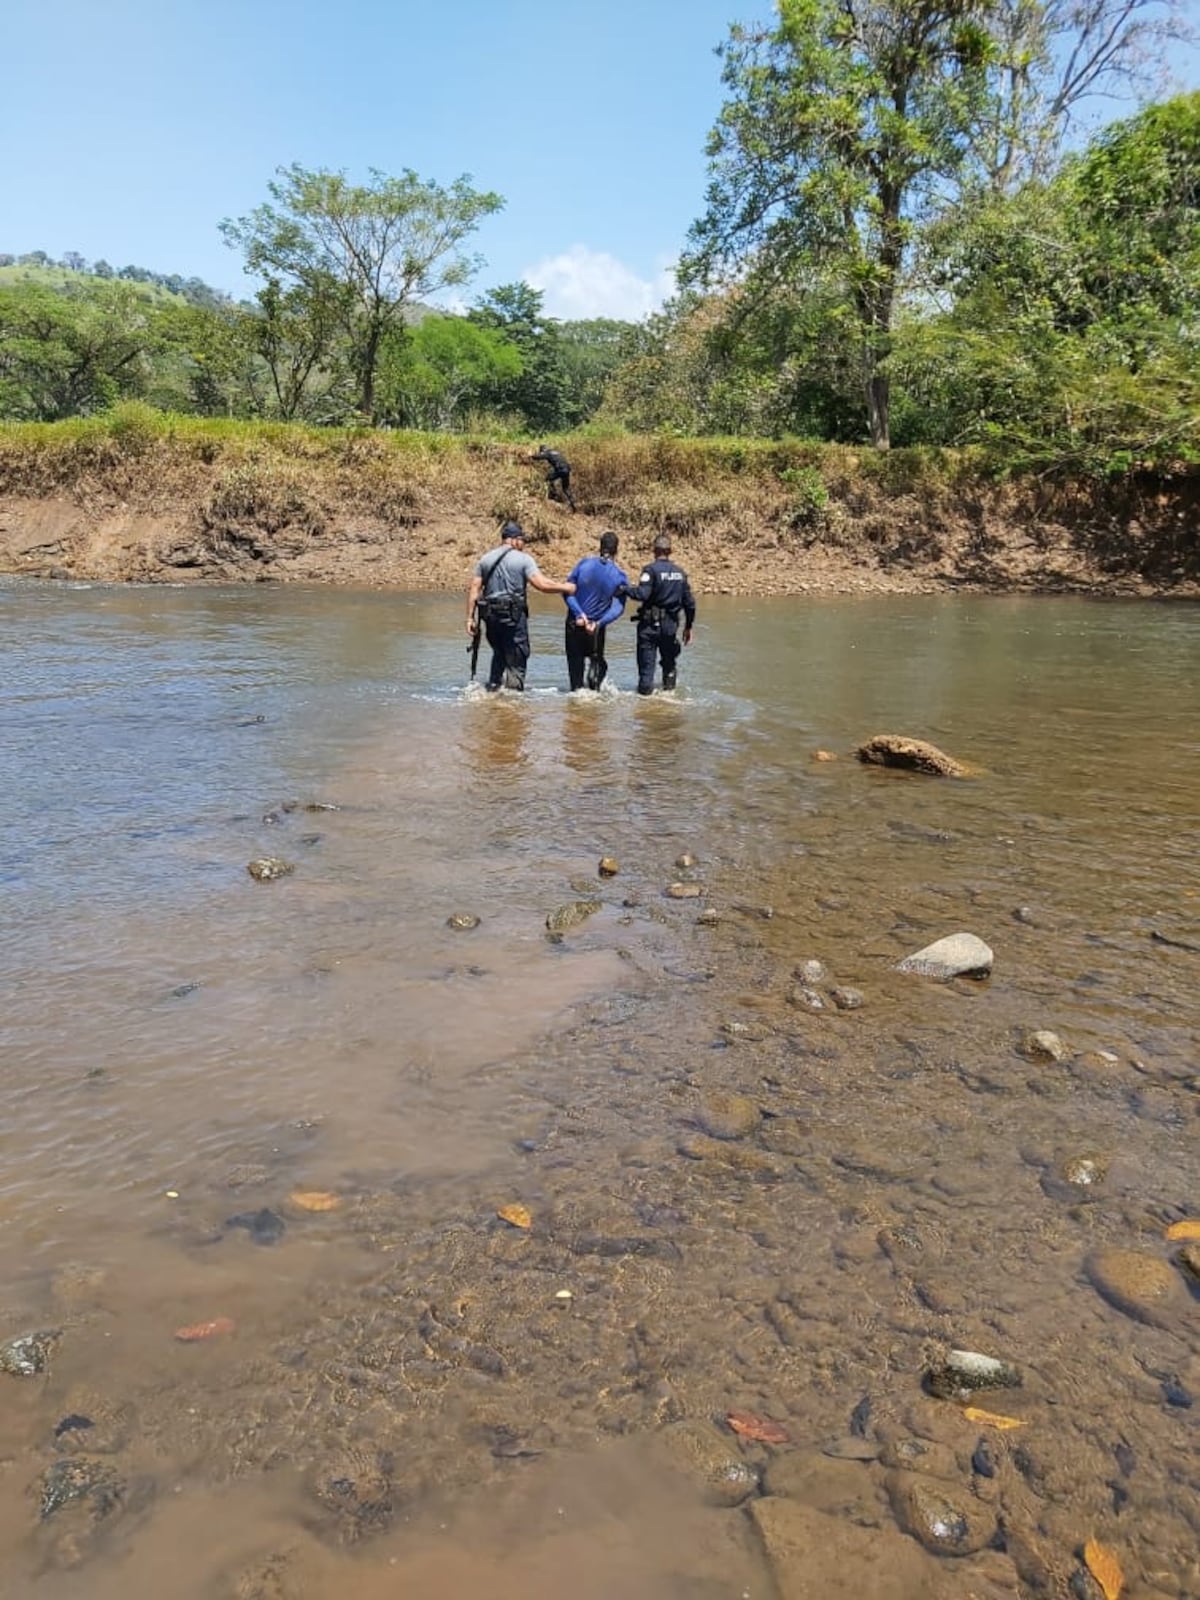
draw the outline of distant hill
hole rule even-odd
[[[136,285],[152,299],[175,298],[190,304],[212,308],[234,304],[232,297],[195,277],[186,278],[178,274],[166,274],[131,265],[115,269],[102,260],[90,263],[74,252],[56,262],[42,251],[21,254],[0,252],[0,284],[18,282],[36,282],[51,288],[64,289],[74,284],[102,281],[123,281]]]

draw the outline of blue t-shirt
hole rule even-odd
[[[608,557],[588,556],[576,563],[567,580],[576,584],[576,594],[566,597],[567,608],[575,619],[585,617],[599,627],[607,626],[621,615],[624,609],[624,600],[616,597],[615,591],[628,582],[626,575],[618,565]]]

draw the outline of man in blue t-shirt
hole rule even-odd
[[[599,690],[609,670],[604,654],[607,626],[622,614],[625,601],[616,594],[629,580],[615,560],[619,546],[617,533],[609,531],[601,535],[598,556],[584,557],[575,566],[566,581],[575,585],[575,592],[567,597],[565,644],[571,691],[587,686],[590,690]]]

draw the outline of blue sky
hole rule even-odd
[[[0,250],[66,252],[198,277],[240,296],[252,289],[217,230],[221,217],[242,215],[263,200],[274,168],[289,163],[343,169],[361,180],[369,166],[448,182],[464,172],[506,198],[505,210],[482,224],[476,243],[488,262],[468,294],[523,277],[545,289],[547,310],[560,316],[640,316],[661,299],[689,224],[701,208],[705,179],[704,141],[723,99],[715,48],[732,22],[770,16],[770,0],[429,0],[74,0],[6,0],[4,29],[6,157],[0,177]]]

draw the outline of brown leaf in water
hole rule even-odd
[[[1003,1431],[1023,1427],[1027,1425],[1025,1420],[991,1412],[982,1408],[968,1406],[963,1409],[963,1414],[968,1420],[993,1427]]]
[[[182,1327],[175,1330],[174,1337],[181,1342],[197,1342],[221,1335],[230,1334],[235,1330],[235,1322],[227,1317],[219,1317],[209,1321]]]
[[[1174,1223],[1165,1230],[1165,1237],[1168,1241],[1191,1240],[1200,1240],[1200,1219],[1187,1219]]]
[[[731,1429],[740,1436],[759,1442],[771,1444],[782,1444],[790,1442],[790,1435],[783,1425],[769,1418],[748,1411],[732,1410],[727,1413],[726,1420]]]
[[[1088,1539],[1084,1549],[1084,1560],[1088,1569],[1103,1591],[1106,1600],[1118,1600],[1124,1585],[1124,1574],[1117,1556],[1113,1550],[1093,1539]]]
[[[524,1205],[517,1203],[512,1203],[499,1208],[496,1213],[499,1218],[514,1227],[525,1230],[531,1229],[532,1217],[530,1212]]]
[[[332,1211],[340,1205],[340,1198],[333,1193],[322,1191],[295,1191],[289,1197],[290,1202],[302,1210],[315,1213]]]

